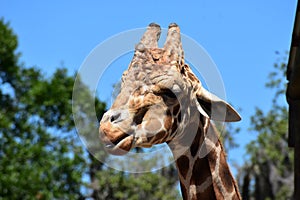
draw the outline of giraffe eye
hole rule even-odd
[[[160,95],[164,98],[165,97],[173,99],[176,99],[176,95],[169,89],[163,89],[160,91]]]

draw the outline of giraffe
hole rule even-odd
[[[108,152],[115,155],[121,155],[125,154],[135,147],[150,147],[156,144],[167,143],[173,154],[179,174],[180,185],[183,199],[241,199],[236,182],[233,177],[228,166],[224,149],[219,139],[217,130],[211,120],[230,122],[237,121],[241,119],[238,113],[226,102],[206,90],[184,60],[184,54],[181,42],[180,29],[177,24],[171,23],[168,28],[167,38],[163,48],[159,48],[157,44],[161,31],[160,25],[151,23],[135,48],[134,56],[127,69],[122,76],[121,90],[110,109],[104,114],[100,124],[99,132],[100,138]]]

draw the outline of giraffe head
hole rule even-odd
[[[160,26],[156,24],[152,23],[148,27],[141,40],[136,46],[134,56],[128,68],[123,74],[120,92],[112,106],[104,115],[100,123],[100,138],[103,142],[108,152],[118,155],[123,155],[135,147],[151,147],[152,145],[170,141],[177,137],[182,137],[188,127],[194,127],[190,125],[195,122],[201,115],[213,120],[224,121],[239,121],[240,117],[234,109],[224,101],[209,92],[202,87],[201,83],[192,72],[188,65],[184,63],[184,59],[180,36],[180,28],[174,23],[169,25],[167,38],[163,48],[158,48],[157,44],[161,31]],[[195,123],[195,131],[199,126]]]

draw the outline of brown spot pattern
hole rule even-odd
[[[154,140],[156,144],[159,143],[165,142],[164,141],[164,140],[167,136],[166,132],[165,131],[161,131],[159,132],[156,134],[155,134],[153,142]]]
[[[180,182],[180,186],[183,199],[188,199],[188,194],[187,190],[184,185],[185,184],[182,184],[181,180]]]
[[[218,155],[217,154],[215,149],[211,149],[211,151],[209,153],[209,157],[208,157],[211,169],[214,170],[216,166],[216,159]]]
[[[200,185],[208,178],[212,175],[211,174],[209,169],[209,165],[208,161],[206,157],[202,158],[197,158],[197,159],[194,164],[192,172],[192,175],[191,184]]]
[[[185,180],[187,173],[189,169],[189,158],[185,156],[183,156],[179,157],[176,161],[176,163],[180,173]]]
[[[194,139],[192,144],[190,148],[191,155],[194,157],[196,155],[201,144],[200,143],[200,139],[202,135],[202,132],[198,130],[200,130],[200,128],[198,128],[197,135],[195,137],[195,139]]]
[[[228,165],[226,161],[225,155],[222,153],[221,152],[220,158],[220,162],[219,175],[221,178],[223,184],[227,191],[227,192],[231,193],[233,191],[234,187],[233,181],[232,183],[233,178],[230,172]]]
[[[172,117],[170,114],[169,116],[167,111],[167,115],[165,118],[164,125],[165,130],[169,130],[171,128],[172,124]]]
[[[176,116],[180,108],[180,104],[178,104],[174,106],[173,109],[173,116]]]
[[[211,178],[211,173],[209,169],[209,164],[207,158],[208,157],[205,157],[201,159],[199,157],[195,162],[193,168],[192,174],[192,178],[190,182],[190,184],[196,184],[194,185],[199,186],[203,183],[208,179]],[[197,198],[200,199],[215,199],[214,189],[213,188],[213,184],[212,184],[208,187],[202,192],[197,193]]]

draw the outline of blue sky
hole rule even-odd
[[[274,63],[278,57],[274,51],[283,52],[289,50],[296,6],[296,0],[274,0],[252,1],[248,0],[240,1],[236,0],[220,1],[211,0],[187,1],[118,1],[114,0],[108,1],[75,1],[68,0],[38,1],[28,0],[24,1],[8,0],[0,0],[0,16],[9,22],[19,39],[19,50],[22,54],[21,60],[27,66],[35,66],[42,69],[45,74],[50,75],[59,67],[63,65],[69,69],[71,73],[77,71],[86,57],[97,45],[113,35],[130,29],[146,27],[150,22],[156,22],[165,28],[172,22],[179,24],[182,32],[195,40],[204,47],[216,64],[224,81],[227,98],[234,106],[242,109],[241,114],[244,120],[236,124],[244,129],[236,137],[237,142],[241,144],[241,148],[230,151],[230,160],[234,160],[240,163],[245,153],[242,147],[257,135],[247,132],[249,125],[249,116],[253,114],[256,106],[267,110],[270,105],[272,93],[264,88],[265,83]],[[130,61],[130,57],[126,57],[115,62],[126,67]],[[110,73],[116,76],[122,73],[119,67]],[[108,96],[103,98],[108,101]]]

